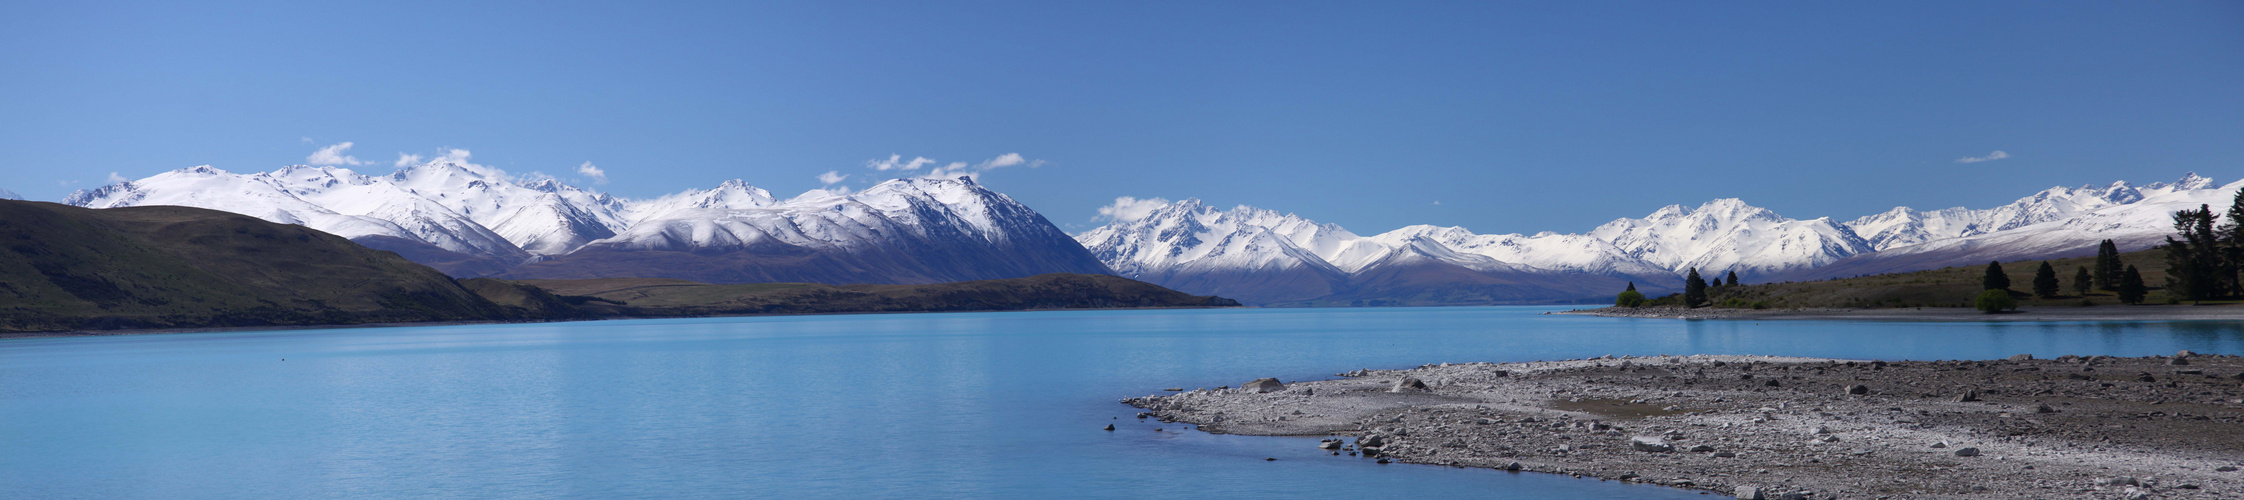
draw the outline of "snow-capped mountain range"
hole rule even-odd
[[[2124,251],[2148,248],[2170,233],[2170,213],[2203,204],[2225,208],[2243,182],[2215,188],[2213,181],[2192,173],[2175,182],[2133,186],[2123,181],[2104,186],[2055,187],[1995,208],[1919,211],[1905,207],[1845,222],[1830,218],[1792,219],[1736,199],[1717,199],[1692,208],[1673,204],[1640,219],[1618,219],[1582,234],[1480,235],[1458,227],[1412,226],[1372,236],[1359,236],[1340,227],[1249,206],[1220,210],[1191,199],[1165,204],[1134,217],[1121,217],[1075,237],[1117,273],[1192,293],[1215,293],[1253,303],[1350,303],[1379,296],[1407,303],[1515,302],[1536,299],[1575,299],[1609,295],[1623,279],[1654,292],[1679,288],[1683,274],[1694,268],[1710,278],[1732,271],[1749,281],[1792,280],[1916,270],[1989,261],[2047,258],[2091,254],[2097,241],[2113,238]],[[1382,292],[1431,285],[1396,282],[1429,278],[1472,293]],[[1441,266],[1446,272],[1399,275],[1394,270],[1405,265],[1420,269]],[[1501,285],[1456,286],[1477,280],[1505,282]]]
[[[1048,272],[1115,273],[1188,292],[1226,296],[1254,304],[1450,304],[1564,301],[1604,297],[1631,281],[1651,294],[1675,290],[1691,268],[1710,278],[1734,271],[1748,281],[1797,280],[1915,270],[1983,262],[2086,255],[2103,239],[2114,239],[2124,251],[2151,247],[2170,232],[2170,213],[2202,204],[2226,208],[2243,182],[2222,186],[2192,173],[2175,182],[2051,188],[1996,208],[1920,210],[1903,207],[1856,219],[1792,219],[1733,198],[1664,207],[1642,218],[1622,218],[1579,234],[1481,235],[1459,227],[1409,226],[1369,237],[1287,213],[1245,206],[1223,210],[1189,199],[1117,216],[1107,224],[1071,237],[1030,209],[967,178],[913,178],[888,181],[858,192],[814,190],[785,200],[739,180],[649,199],[623,199],[546,178],[522,178],[470,162],[463,150],[383,175],[368,175],[337,167],[294,166],[243,175],[202,165],[72,194],[65,203],[92,208],[180,204],[222,210],[319,229],[406,256],[458,276],[533,278],[663,277],[712,282],[920,283],[1024,276]]]
[[[1036,212],[965,177],[896,179],[853,193],[814,190],[785,201],[739,180],[651,199],[624,199],[546,179],[519,179],[494,168],[468,163],[466,151],[459,151],[378,177],[335,167],[290,166],[271,172],[236,174],[203,165],[74,193],[64,203],[92,208],[150,205],[183,205],[236,212],[276,222],[304,225],[407,256],[459,276],[499,275],[512,278],[665,277],[722,283],[782,281],[841,283],[920,283],[1015,277],[1054,272],[1107,273],[1106,268]]]

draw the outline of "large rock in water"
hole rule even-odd
[[[1284,384],[1275,378],[1260,378],[1241,385],[1240,388],[1246,392],[1253,393],[1265,393],[1281,391],[1285,388]]]

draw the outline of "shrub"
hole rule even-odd
[[[1983,312],[1992,314],[1997,312],[2016,309],[2017,305],[2016,300],[2012,298],[2007,290],[1993,289],[1982,292],[1974,301],[1974,307]]]
[[[1620,293],[1617,297],[1615,305],[1618,307],[1642,307],[1648,302],[1642,293],[1635,290],[1628,290]]]

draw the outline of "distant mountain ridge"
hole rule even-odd
[[[1920,210],[1904,207],[1854,219],[1792,219],[1734,198],[1663,207],[1641,218],[1622,218],[1579,233],[1479,235],[1460,227],[1410,226],[1369,237],[1295,215],[1253,207],[1221,209],[1193,200],[1175,201],[1070,237],[1033,210],[966,178],[899,178],[857,192],[813,190],[786,200],[738,180],[649,199],[618,198],[546,178],[524,179],[469,162],[463,150],[377,177],[334,167],[295,166],[249,175],[196,166],[72,194],[68,204],[98,208],[171,204],[210,208],[319,229],[438,268],[453,276],[522,279],[669,278],[714,283],[932,283],[1021,277],[1047,273],[1115,273],[1192,293],[1220,295],[1263,305],[1487,304],[1595,300],[1631,283],[1654,295],[1680,289],[1683,273],[1695,268],[1710,279],[1733,271],[1749,282],[1815,279],[1929,269],[1975,262],[2066,257],[2091,252],[2096,241],[2112,238],[2126,251],[2149,248],[2169,232],[2168,213],[2202,204],[2225,208],[2239,184],[2221,186],[2193,172],[2174,182],[2050,188],[1995,208]]]
[[[1488,303],[1582,298],[1616,290],[1632,278],[1656,288],[1668,279],[1660,269],[1629,260],[1599,259],[1598,254],[1619,254],[1621,250],[1601,241],[1552,235],[1487,237],[1452,228],[1415,226],[1372,237],[1359,236],[1335,225],[1318,223],[1294,215],[1245,206],[1222,211],[1190,198],[1158,207],[1142,217],[1117,221],[1078,235],[1076,239],[1121,275],[1177,289],[1219,295],[1258,304],[1316,301],[1323,304],[1392,303]],[[1522,255],[1548,257],[1528,265],[1499,258]]]
[[[346,237],[370,247],[394,251],[457,277],[560,278],[661,277],[720,283],[775,281],[830,283],[929,283],[1022,277],[1055,272],[1106,274],[1106,267],[1038,213],[965,177],[896,179],[853,193],[814,190],[786,201],[739,180],[651,199],[624,199],[546,179],[519,180],[502,171],[468,162],[465,151],[456,152],[379,177],[336,167],[289,166],[272,172],[237,174],[202,165],[74,193],[65,203],[88,208],[173,205],[226,210],[280,223],[299,224]]]
[[[1481,235],[1456,227],[1412,226],[1368,237],[1289,214],[1247,206],[1220,211],[1194,199],[1167,203],[1134,218],[1116,220],[1077,235],[1077,240],[1118,273],[1191,293],[1214,293],[1256,304],[1353,304],[1384,299],[1397,304],[1452,304],[1530,302],[1607,297],[1626,279],[1651,294],[1679,289],[1683,273],[1696,268],[1709,280],[1733,271],[1748,281],[1800,280],[1929,269],[1975,262],[2066,257],[2092,253],[2098,240],[2113,239],[2126,251],[2149,248],[2171,231],[2168,217],[2173,211],[2205,204],[2224,209],[2243,182],[2217,187],[2212,180],[2191,172],[2175,182],[2134,186],[2122,181],[2105,186],[2055,187],[1995,208],[1922,211],[1904,207],[1844,222],[1830,218],[1792,219],[1736,199],[1718,199],[1693,207],[1670,205],[1639,219],[1619,219],[1581,234]]]

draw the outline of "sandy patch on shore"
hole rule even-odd
[[[1148,411],[1142,416],[1198,425],[1207,432],[1260,435],[1333,435],[1334,459],[1377,460],[1557,473],[1779,498],[1788,492],[1807,498],[2244,498],[2244,409],[2244,357],[2192,355],[2175,364],[2174,358],[2067,357],[2051,360],[1875,362],[1748,356],[1629,357],[1528,363],[1431,365],[1409,370],[1358,370],[1338,379],[1245,389],[1206,389],[1123,400]]]

